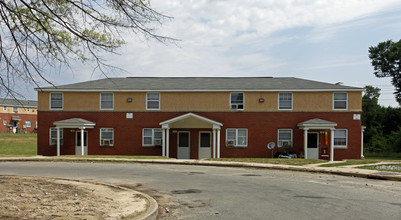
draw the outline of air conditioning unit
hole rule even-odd
[[[234,104],[232,104],[231,107],[231,109],[238,109],[238,105]]]
[[[226,142],[226,146],[235,146],[236,143],[235,140],[229,140]]]
[[[104,139],[103,141],[103,145],[105,146],[109,146],[113,145],[113,140],[108,139]]]
[[[154,141],[154,145],[157,146],[161,146],[162,144],[162,140],[160,139],[155,139]]]
[[[57,139],[56,138],[52,138],[50,144],[52,145],[56,145],[57,143]]]
[[[281,147],[290,147],[291,145],[291,141],[281,141]]]
[[[241,111],[244,107],[243,106],[243,104],[231,104],[231,109],[234,110],[240,109]]]

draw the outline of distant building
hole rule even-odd
[[[142,77],[103,79],[38,89],[38,154],[45,155],[85,154],[96,155],[154,155],[185,159],[244,157],[271,157],[271,150],[267,150],[267,143],[275,142],[274,151],[292,151],[309,159],[319,159],[336,160],[361,158],[362,134],[361,116],[362,110],[362,88],[352,87],[289,77]]]
[[[36,132],[37,128],[37,101],[27,100],[20,100],[0,98],[0,133],[29,133]]]

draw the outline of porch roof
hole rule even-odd
[[[193,113],[188,113],[159,123],[162,127],[163,128],[207,128],[220,129],[220,127],[224,125],[221,123]]]
[[[297,124],[297,126],[301,129],[334,129],[337,124],[337,123],[321,119],[317,118],[313,119],[311,119]]]
[[[63,120],[59,121],[55,121],[53,124],[57,127],[62,128],[83,128],[81,129],[90,128],[94,128],[95,125],[97,125],[93,122],[80,118],[72,118],[70,119]]]

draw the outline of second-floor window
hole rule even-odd
[[[279,93],[279,109],[282,110],[291,110],[292,108],[292,93]]]
[[[63,107],[63,93],[50,93],[50,109],[62,109]]]
[[[3,110],[6,111],[7,110],[7,106],[3,106]]]
[[[13,112],[18,113],[18,107],[17,106],[13,106]]]
[[[146,108],[148,110],[159,110],[160,108],[160,93],[147,93]]]
[[[28,107],[26,108],[27,112],[30,112],[30,107]]]
[[[346,110],[347,108],[347,93],[333,93],[333,109],[338,110]]]
[[[231,93],[230,96],[230,109],[233,110],[243,110],[244,108],[244,93]]]
[[[112,109],[114,108],[114,104],[112,103],[114,103],[113,99],[114,99],[113,93],[101,93],[100,96],[101,94],[100,101],[100,108],[103,109]]]

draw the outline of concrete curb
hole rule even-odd
[[[323,173],[336,175],[357,177],[362,178],[382,180],[401,181],[401,173],[362,169],[358,169],[353,167],[332,167],[304,166],[300,166],[276,164],[249,163],[243,162],[212,161],[200,160],[188,160],[166,159],[140,159],[106,158],[68,158],[46,157],[42,157],[4,158],[0,158],[0,162],[19,162],[17,161],[26,162],[109,162],[132,163],[155,164],[187,165],[209,166],[222,167],[230,167],[245,168],[262,169],[281,170],[305,172]],[[362,164],[359,166],[366,166],[366,164]]]

